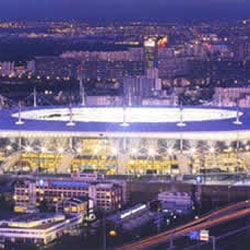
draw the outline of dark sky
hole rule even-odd
[[[0,0],[0,18],[2,19],[15,20],[31,20],[54,19],[73,19],[71,18],[94,21],[107,20],[147,20],[170,20],[177,19],[190,20],[194,19],[198,20],[205,19],[232,19],[246,18],[250,17],[250,0]]]

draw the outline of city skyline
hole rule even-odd
[[[72,249],[113,250],[148,249],[204,249],[246,250],[249,244],[250,186],[250,0],[8,0],[0,0],[0,215],[0,249],[37,249],[46,248],[58,250]]]
[[[0,3],[0,19],[7,20],[50,20],[79,19],[88,21],[111,21],[116,20],[120,21],[137,20],[146,20],[150,21],[155,20],[163,21],[174,20],[176,19],[185,21],[200,20],[223,19],[235,19],[248,18],[249,16],[248,10],[250,6],[250,2],[247,0],[211,0],[207,1],[195,0],[188,1],[180,0],[175,1],[167,0],[158,0],[154,1],[148,0],[143,1],[141,0],[131,1],[133,0],[121,1],[108,0],[104,1],[96,0],[91,1],[87,0],[79,1],[81,0],[56,0],[50,1],[46,0],[42,1],[24,0],[2,0]]]

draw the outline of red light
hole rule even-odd
[[[166,46],[168,42],[168,37],[166,37],[168,36],[164,37],[158,40],[157,45],[159,48],[163,48],[166,47]]]

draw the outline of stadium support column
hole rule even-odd
[[[19,134],[18,139],[18,150],[21,151],[22,149],[22,139],[21,134]]]
[[[79,88],[80,98],[80,102],[81,106],[85,106],[86,105],[85,96],[85,92],[83,78],[84,78],[83,71],[84,69],[82,65],[79,68]]]
[[[123,138],[122,141],[122,148],[117,154],[117,174],[121,174],[122,175],[127,173],[127,169],[129,160],[129,155],[130,157],[129,151],[127,149],[127,138]]]
[[[36,198],[37,200],[36,193],[36,182],[32,182],[34,181],[30,182],[29,183],[28,191],[29,195],[29,205],[33,207],[34,206],[36,206]]]
[[[73,138],[71,135],[69,138],[69,145],[70,153],[73,153]]]
[[[240,170],[240,167],[241,161],[239,156],[240,148],[239,132],[240,131],[237,131],[236,147],[236,163],[237,165],[235,170],[237,174]]]
[[[177,157],[178,164],[179,166],[180,174],[182,175],[186,174],[190,174],[189,163],[189,157],[183,154],[179,154]]]
[[[184,144],[183,139],[183,135],[181,131],[180,136],[180,151],[178,155],[177,156],[177,160],[179,168],[179,170],[182,177],[184,174],[188,174],[190,173],[189,162],[189,157],[185,154],[183,153],[184,147],[183,142]]]
[[[36,86],[34,86],[33,93],[33,107],[36,108],[37,106],[37,95]]]

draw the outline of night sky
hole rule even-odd
[[[250,0],[122,0],[38,0],[0,0],[0,18],[3,20],[37,20],[52,19],[56,20],[63,19],[77,19],[94,21],[107,20],[164,20],[171,20],[175,19],[186,20],[227,19],[250,18]]]

